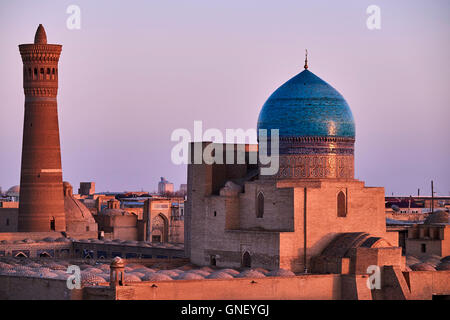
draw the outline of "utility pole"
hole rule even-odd
[[[409,200],[408,209],[408,213],[411,213],[411,201],[412,197],[410,194]]]
[[[420,196],[420,188],[418,188],[418,193],[417,194],[419,198]]]
[[[431,213],[435,212],[434,211],[434,191],[433,180],[431,180]]]

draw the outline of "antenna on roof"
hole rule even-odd
[[[304,68],[305,70],[308,69],[308,62],[307,57],[308,59],[308,52],[306,48],[305,50],[305,63]]]

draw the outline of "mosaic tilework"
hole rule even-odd
[[[285,83],[272,94],[263,106],[258,119],[258,129],[280,129],[280,137],[311,136],[355,137],[355,128],[353,116],[347,103],[343,97],[331,86],[308,70],[305,70]]]

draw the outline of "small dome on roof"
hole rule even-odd
[[[273,270],[268,273],[267,276],[274,277],[282,277],[291,276],[295,276],[295,275],[292,271],[280,268],[280,269]]]
[[[195,270],[190,270],[186,272],[194,273],[198,274],[204,277],[208,276],[211,272],[205,271],[207,270],[197,269],[193,269]]]
[[[142,279],[142,281],[162,281],[173,280],[171,277],[165,274],[157,273],[147,273]]]
[[[408,266],[416,264],[421,262],[421,260],[416,257],[411,255],[407,255],[406,258],[406,263]]]
[[[107,264],[101,264],[96,267],[104,271],[108,271],[110,270],[110,266]]]
[[[231,279],[234,277],[231,274],[223,271],[217,271],[212,273],[205,278],[210,279]]]
[[[436,268],[436,270],[441,271],[443,271],[450,270],[450,262],[442,262],[444,263],[440,263]]]
[[[434,212],[425,219],[424,224],[448,224],[450,223],[449,218],[449,213],[445,211],[441,210],[440,211],[436,211]]]
[[[414,271],[435,271],[435,268],[431,265],[427,263],[418,263],[411,266],[409,267]]]
[[[253,270],[263,273],[265,275],[266,275],[270,272],[266,269],[262,268],[258,267],[260,268],[254,268]]]
[[[242,272],[235,276],[237,278],[265,278],[265,275],[262,273],[255,270],[246,270]]]
[[[124,278],[125,282],[140,282],[142,281],[141,278],[134,274],[126,273],[125,272]]]
[[[81,281],[83,285],[93,285],[106,282],[104,278],[101,277],[96,274],[88,272],[82,272],[81,275]]]
[[[120,268],[124,268],[125,265],[123,259],[119,257],[116,256],[112,261],[111,266],[111,267]]]
[[[96,274],[100,274],[104,272],[104,271],[98,268],[92,267],[87,269],[84,271]]]
[[[198,273],[191,272],[187,271],[189,272],[184,272],[181,274],[175,277],[176,280],[200,280],[205,278],[205,277]]]
[[[131,263],[126,265],[134,270],[142,268],[145,268],[145,266],[141,264],[135,263]]]
[[[210,273],[216,271],[211,268],[207,266],[203,266],[205,267],[202,267],[198,270],[202,270]]]
[[[73,187],[69,182],[65,181],[63,183],[64,201],[64,205],[65,215],[66,221],[67,231],[71,232],[77,232],[81,230],[97,231],[97,225],[93,216],[89,209],[80,201],[73,197]]]
[[[224,269],[219,270],[222,272],[225,272],[233,276],[234,276],[240,273],[240,272],[234,269],[226,268]]]
[[[7,190],[6,195],[12,197],[18,197],[20,193],[20,186],[18,185],[16,185],[11,187]]]
[[[139,272],[135,271],[134,270],[131,274],[140,278],[141,279],[147,274],[145,273]]]
[[[171,270],[160,270],[156,272],[159,274],[164,274],[172,278],[176,277],[180,274],[177,272],[175,272]]]
[[[190,264],[187,264],[178,268],[179,269],[183,271],[191,270],[194,269],[194,266]]]

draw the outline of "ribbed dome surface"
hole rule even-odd
[[[355,138],[355,128],[353,116],[347,103],[340,93],[327,83],[308,70],[305,70],[300,73],[286,82],[274,92],[264,104],[259,115],[258,124],[258,129],[267,129],[270,136],[270,129],[279,129],[279,133],[280,137],[325,136]]]

